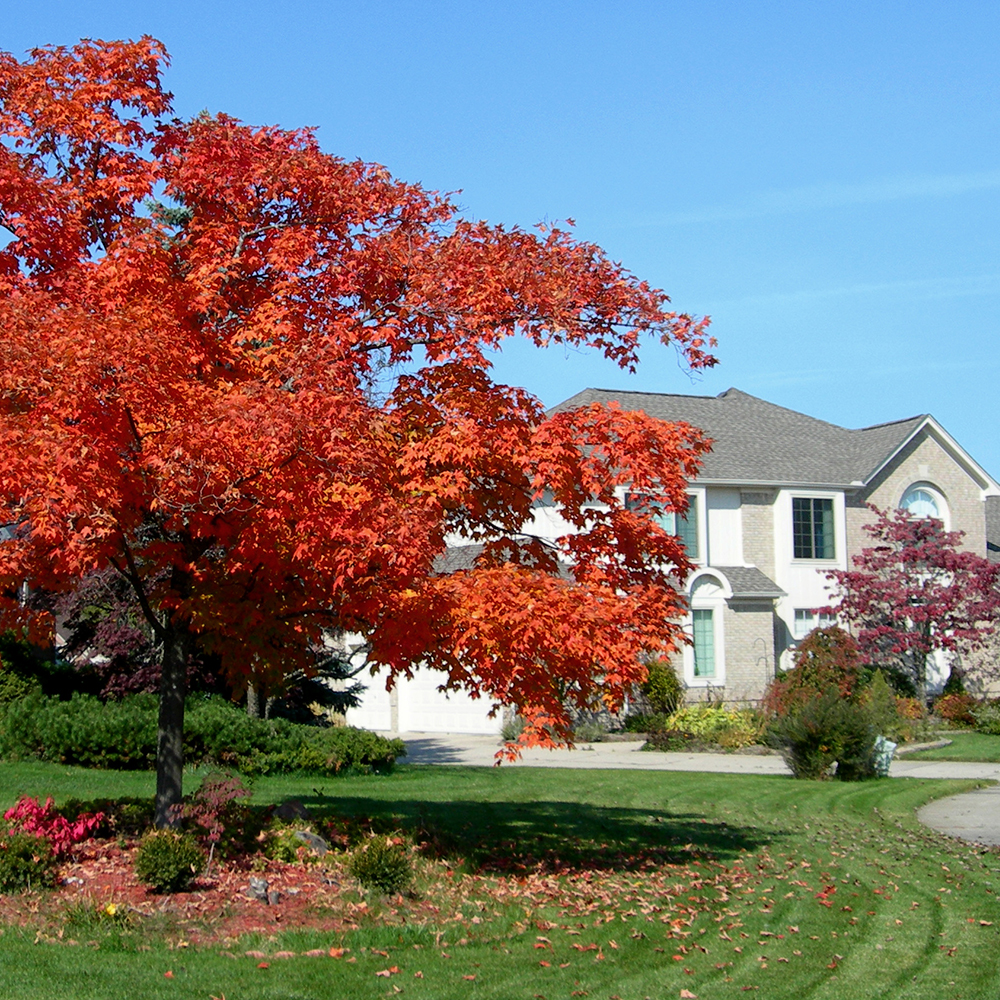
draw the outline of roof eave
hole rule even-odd
[[[800,481],[753,480],[747,479],[725,478],[711,478],[699,476],[691,480],[691,485],[703,485],[748,488],[792,489],[837,490],[853,491],[861,488],[862,484],[858,482],[846,483],[832,483]]]

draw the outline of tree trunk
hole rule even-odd
[[[247,713],[250,718],[261,718],[262,714],[261,709],[260,695],[256,686],[250,683],[247,688]]]
[[[174,808],[181,802],[183,769],[183,733],[189,642],[188,631],[181,626],[166,624],[163,642],[162,669],[159,702],[156,772],[155,826],[160,829],[176,827],[180,821]]]

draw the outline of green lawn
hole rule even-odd
[[[973,762],[984,762],[995,763],[1000,762],[1000,736],[989,735],[971,731],[955,730],[942,735],[953,742],[948,746],[929,750],[919,751],[907,756],[916,759]]]
[[[888,780],[858,784],[796,782],[784,777],[687,773],[401,766],[390,776],[322,780],[285,777],[258,781],[254,792],[259,802],[297,796],[313,809],[380,819],[429,839],[454,871],[447,890],[454,908],[428,920],[426,908],[377,904],[358,919],[358,929],[335,934],[286,934],[275,941],[241,942],[229,950],[301,951],[334,945],[352,949],[341,958],[271,958],[265,970],[256,958],[227,958],[214,949],[173,951],[148,934],[142,951],[134,939],[92,929],[97,948],[35,943],[35,934],[8,927],[0,940],[0,996],[7,998],[186,998],[239,1000],[349,997],[364,1000],[404,994],[414,998],[677,998],[684,989],[704,1000],[754,994],[762,998],[974,998],[999,996],[1000,856],[943,838],[916,823],[914,809],[934,797],[975,787],[975,782]],[[0,802],[12,801],[18,792],[72,796],[149,793],[152,777],[20,764],[0,766]],[[437,889],[424,883],[419,890],[428,900]]]

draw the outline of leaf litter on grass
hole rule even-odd
[[[147,921],[173,947],[215,948],[271,965],[279,956],[329,961],[334,955],[374,983],[439,984],[446,969],[448,982],[474,975],[481,984],[515,966],[532,969],[532,981],[563,984],[542,989],[553,997],[577,990],[595,995],[622,970],[646,970],[678,997],[681,988],[707,999],[765,988],[777,996],[807,996],[826,983],[864,997],[868,978],[898,977],[897,996],[919,968],[922,982],[957,980],[998,942],[997,853],[955,843],[894,816],[873,812],[862,817],[829,815],[769,828],[770,846],[718,858],[690,844],[660,852],[617,850],[621,863],[609,864],[610,850],[599,853],[592,868],[584,855],[560,862],[539,852],[532,868],[526,851],[513,864],[508,851],[472,870],[462,870],[451,857],[414,855],[417,879],[411,895],[390,898],[362,897],[344,871],[339,851],[320,866],[268,864],[267,876],[282,895],[270,908],[241,896],[250,869],[246,863],[226,862],[192,892],[172,897],[127,898],[128,851],[116,853],[113,844],[93,845],[94,855],[79,857],[72,872],[83,882],[48,895],[0,899],[0,911],[40,931],[39,943],[84,943],[90,939],[68,933],[63,906],[70,900],[107,904],[106,890],[120,880],[114,896],[141,928]],[[473,957],[508,955],[508,964],[478,971]],[[247,933],[256,934],[257,948],[246,948]]]

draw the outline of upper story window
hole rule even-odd
[[[833,500],[829,498],[792,497],[793,528],[793,556],[797,559],[818,559],[831,560],[835,558],[834,521]]]
[[[654,515],[654,519],[667,533],[678,537],[689,559],[696,560],[700,559],[699,541],[698,506],[697,494],[688,494],[689,506],[685,514],[680,515],[672,511],[665,511]],[[646,497],[642,494],[628,493],[626,497],[626,508],[642,510],[646,505]]]

